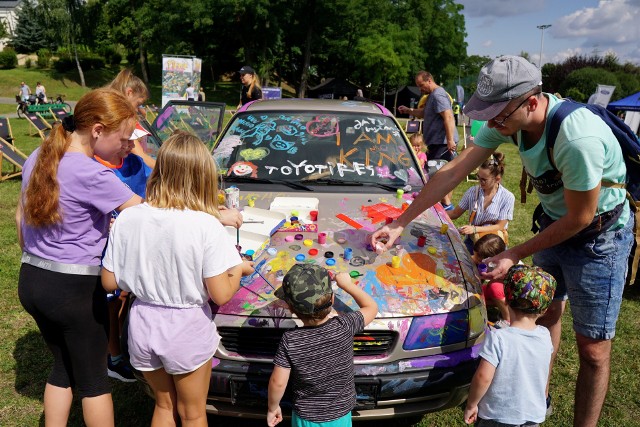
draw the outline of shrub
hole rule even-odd
[[[106,63],[110,65],[119,65],[122,60],[122,54],[118,51],[116,47],[112,46],[108,46],[103,49],[101,53],[104,58]]]
[[[50,64],[52,55],[51,50],[44,48],[38,50],[37,55],[38,57],[37,62],[37,66],[40,68],[48,68]]]
[[[91,53],[84,53],[79,52],[79,57],[80,63],[84,71],[85,70],[94,69],[94,70],[104,68],[105,62],[101,56]],[[59,72],[67,72],[76,68],[75,57],[70,54],[65,52],[61,53],[59,52],[59,59],[54,64],[54,68]]]
[[[32,59],[29,57],[28,56],[25,60],[25,68],[31,68],[32,64]]]
[[[5,48],[0,54],[0,69],[12,69],[16,67],[18,63],[18,59],[15,50],[9,48]]]

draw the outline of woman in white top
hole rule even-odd
[[[215,162],[204,144],[196,136],[178,130],[159,149],[156,165],[149,179],[146,192],[147,200],[126,215],[120,215],[113,224],[103,262],[102,284],[109,292],[119,288],[132,293],[137,297],[129,313],[129,349],[131,365],[142,373],[154,392],[156,404],[151,425],[174,425],[179,416],[185,426],[207,426],[206,403],[212,360],[220,339],[213,321],[209,298],[219,305],[226,304],[239,288],[241,276],[253,273],[253,263],[241,259],[232,239],[221,224],[218,208],[217,176]]]
[[[464,212],[469,211],[469,223],[459,228],[461,234],[466,235],[465,244],[470,253],[473,253],[473,237],[491,233],[499,234],[506,241],[506,231],[508,227],[508,222],[513,219],[513,214],[515,199],[514,195],[505,188],[501,183],[504,172],[504,153],[496,152],[481,165],[477,174],[480,183],[466,191],[459,203],[452,211],[447,212],[450,218],[454,220],[461,216]]]

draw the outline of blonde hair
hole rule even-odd
[[[126,95],[127,93],[127,89],[130,89],[134,95],[144,98],[145,101],[150,98],[150,94],[149,90],[143,81],[132,73],[131,69],[123,69],[107,87],[114,89]]]
[[[415,144],[419,144],[420,146],[420,150],[421,152],[425,152],[427,151],[427,147],[424,141],[423,135],[420,133],[414,133],[409,137],[409,141],[412,146]]]
[[[36,227],[48,226],[60,223],[62,219],[62,214],[59,209],[59,201],[60,191],[57,175],[60,162],[71,142],[71,132],[65,130],[62,125],[58,124],[52,130],[41,146],[23,198],[25,222],[31,226]],[[130,120],[133,124],[136,114],[135,109],[121,92],[112,89],[102,88],[86,93],[78,102],[74,110],[73,121],[77,132],[89,132],[95,124],[102,124],[106,133],[116,132],[124,121]]]
[[[164,142],[159,150],[155,166],[149,178],[146,191],[146,201],[154,207],[163,208],[187,209],[205,212],[219,218],[218,203],[218,177],[214,159],[205,144],[197,137],[185,131],[176,131]]]
[[[252,75],[252,80],[248,88],[247,92],[247,96],[250,100],[253,91],[255,87],[260,88],[261,88],[259,78],[255,73],[250,75]]]

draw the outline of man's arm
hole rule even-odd
[[[416,108],[410,108],[403,105],[402,105],[398,107],[398,111],[402,114],[408,114],[416,118],[423,118],[424,114],[424,109]]]
[[[496,149],[490,148],[485,148],[472,144],[453,160],[441,168],[426,184],[404,213],[393,222],[377,230],[371,237],[371,242],[374,246],[380,238],[387,238],[386,248],[390,248],[397,237],[401,234],[403,229],[416,217],[439,201],[452,190],[472,171],[481,165]]]
[[[441,117],[443,118],[446,135],[447,145],[450,152],[455,152],[457,148],[457,143],[456,145],[454,134],[455,136],[455,122],[451,108],[440,112]]]
[[[600,188],[600,183],[594,189],[587,191],[577,191],[564,189],[564,198],[567,209],[567,213],[531,239],[500,254],[487,260],[496,264],[492,271],[485,274],[482,278],[495,279],[500,279],[505,276],[509,268],[520,260],[540,251],[561,243],[574,236],[590,224],[596,213]]]

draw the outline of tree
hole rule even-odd
[[[48,38],[43,31],[44,28],[42,15],[36,10],[33,0],[26,0],[21,3],[21,6],[17,14],[17,22],[15,32],[11,42],[17,53],[31,53],[43,48],[49,48]]]
[[[563,83],[560,88],[560,93],[565,94],[569,93],[570,89],[573,89],[572,93],[576,93],[575,90],[587,97],[594,93],[595,93],[598,84],[612,85],[613,86],[620,87],[619,81],[615,74],[602,68],[587,67],[585,68],[576,70],[569,74]]]
[[[83,8],[86,3],[82,0],[40,0],[40,4],[44,13],[46,25],[50,37],[59,41],[58,45],[66,45],[74,58],[79,75],[81,87],[86,87],[85,79],[78,52],[78,45],[77,41],[81,31],[80,23],[85,22],[83,19]]]
[[[0,39],[7,38],[8,38],[9,34],[5,23],[4,21],[0,21]]]

